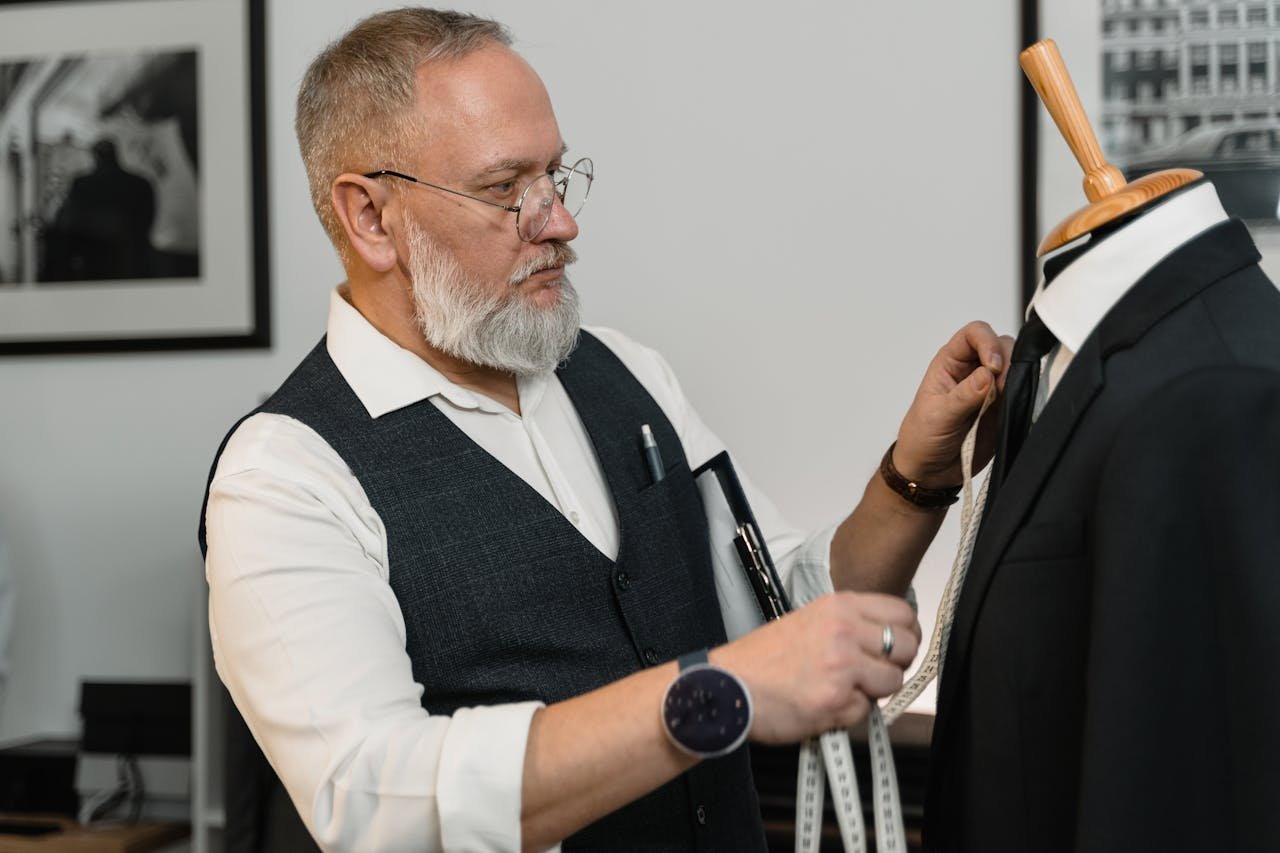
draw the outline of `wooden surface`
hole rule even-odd
[[[1204,173],[1188,169],[1171,169],[1148,174],[1126,185],[1118,191],[1078,210],[1067,217],[1046,235],[1038,248],[1037,255],[1043,255],[1099,227],[1139,208],[1153,200],[1202,177]]]
[[[1187,169],[1171,169],[1145,176],[1128,185],[1120,171],[1106,161],[1055,42],[1051,39],[1045,39],[1024,50],[1019,57],[1021,67],[1052,117],[1084,172],[1083,189],[1090,204],[1073,213],[1049,232],[1038,248],[1038,255],[1043,255],[1203,176],[1200,172]]]
[[[1019,57],[1020,65],[1060,130],[1073,154],[1085,172],[1084,189],[1089,202],[1095,202],[1125,187],[1125,181],[1121,173],[1105,161],[1103,154],[1057,46],[1053,39],[1045,39],[1024,50]]]
[[[0,823],[35,825],[42,824],[55,824],[62,828],[59,832],[41,835],[0,834],[0,853],[101,853],[143,853],[159,850],[189,835],[189,826],[182,823],[103,824],[87,828],[68,818],[33,815],[16,815],[2,814]]]

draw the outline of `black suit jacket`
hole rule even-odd
[[[978,851],[1280,850],[1280,554],[1280,294],[1256,265],[1259,256],[1244,226],[1232,220],[1209,230],[1167,257],[1128,292],[1082,346],[1025,442],[984,520],[957,612],[939,693],[926,821],[928,849]]]

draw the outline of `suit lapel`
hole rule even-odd
[[[1238,220],[1232,219],[1211,228],[1164,259],[1135,285],[1103,319],[1095,333],[1099,339],[1104,360],[1116,351],[1133,345],[1160,320],[1225,276],[1257,263],[1261,257],[1246,227]]]
[[[993,504],[987,509],[954,618],[945,668],[946,672],[939,689],[937,744],[966,671],[973,632],[984,599],[1006,548],[1034,502],[1080,420],[1105,385],[1105,362],[1112,354],[1135,344],[1165,316],[1227,275],[1257,262],[1260,257],[1245,227],[1235,219],[1208,230],[1165,258],[1135,284],[1106,316],[1075,357],[1030,433]]]
[[[965,671],[972,634],[980,608],[1007,545],[1022,522],[1079,421],[1105,384],[1099,349],[1092,337],[1075,357],[1029,434],[993,504],[987,507],[952,626],[945,666],[946,673],[939,688],[939,716],[949,706],[961,680],[955,675]]]

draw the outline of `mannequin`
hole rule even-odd
[[[1031,307],[1059,341],[1047,357],[1035,421],[989,501],[956,611],[940,688],[926,819],[928,849],[993,851],[1246,850],[1280,849],[1280,733],[1269,714],[1280,700],[1280,679],[1273,676],[1280,635],[1272,626],[1280,602],[1280,294],[1257,266],[1259,255],[1244,225],[1225,216],[1212,185],[1191,172],[1113,216],[1081,217],[1109,202],[1106,191],[1066,222],[1087,225],[1041,253],[1090,235],[1045,268],[1050,284],[1037,291]]]

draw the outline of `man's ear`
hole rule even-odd
[[[394,238],[385,226],[384,217],[388,212],[387,207],[393,197],[391,191],[376,180],[352,173],[343,173],[334,180],[331,190],[331,202],[354,254],[360,257],[366,265],[378,272],[386,272],[397,264],[398,252]]]

